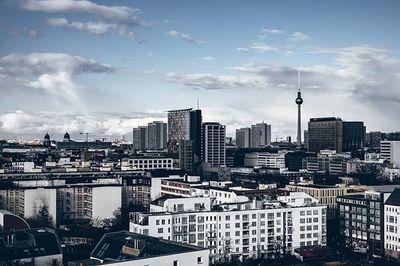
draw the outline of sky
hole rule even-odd
[[[0,138],[42,138],[47,131],[55,139],[60,139],[67,130],[73,139],[84,139],[80,132],[89,132],[89,138],[130,138],[132,128],[157,120],[166,121],[166,110],[196,107],[198,97],[204,121],[219,122],[227,126],[227,135],[234,136],[235,129],[264,121],[272,126],[273,140],[289,136],[295,137],[297,116],[296,96],[298,72],[301,71],[301,85],[304,102],[302,106],[302,128],[306,128],[310,117],[336,116],[349,121],[364,121],[368,131],[377,130],[387,132],[400,130],[400,16],[400,1],[380,1],[358,0],[338,1],[282,0],[276,1],[196,0],[131,0],[97,1],[75,0],[0,0]]]

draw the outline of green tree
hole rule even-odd
[[[39,210],[37,214],[34,217],[26,219],[26,220],[30,226],[30,227],[34,228],[41,227],[47,227],[54,228],[54,225],[53,218],[50,214],[48,210],[47,206],[43,205]]]

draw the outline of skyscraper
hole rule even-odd
[[[201,110],[194,110],[190,109],[185,109],[168,111],[168,152],[174,154],[179,154],[180,158],[180,162],[186,162],[185,164],[180,166],[184,169],[192,173],[196,167],[200,164],[201,156],[201,132],[202,128],[201,124],[202,120]],[[185,169],[185,165],[192,165],[191,169]],[[180,148],[180,144],[184,144],[184,147]],[[187,163],[192,160],[191,164]]]
[[[303,102],[303,100],[301,96],[301,86],[300,71],[298,71],[298,88],[297,97],[295,101],[298,107],[298,112],[297,131],[297,141],[296,143],[299,148],[301,145],[301,105]]]
[[[146,149],[147,145],[147,127],[145,126],[140,126],[137,128],[133,128],[133,149],[138,150],[142,150]]]
[[[261,147],[269,145],[271,145],[271,125],[265,124],[267,123],[262,122],[251,126],[251,147]]]
[[[167,140],[167,124],[162,122],[163,121],[154,121],[150,123],[148,123],[147,130],[147,148],[152,149],[162,149],[166,148]]]
[[[209,163],[212,166],[222,166],[226,165],[226,146],[225,142],[226,134],[226,130],[225,126],[220,124],[216,122],[210,122],[208,123],[203,123],[202,138],[202,161]]]
[[[251,129],[249,128],[239,128],[241,129],[236,129],[236,143],[237,147],[242,148],[249,148],[251,144]]]

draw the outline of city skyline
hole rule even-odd
[[[296,112],[297,68],[302,72],[302,129],[306,129],[310,117],[336,116],[348,121],[364,121],[368,130],[396,131],[400,104],[400,67],[398,26],[399,22],[396,12],[400,4],[396,1],[362,1],[363,8],[359,8],[361,1],[348,1],[345,7],[339,3],[320,3],[313,1],[281,1],[277,3],[227,1],[213,2],[175,1],[151,3],[147,1],[70,1],[24,0],[20,1],[3,1],[0,6],[0,86],[2,93],[0,108],[0,137],[32,137],[41,139],[45,132],[61,137],[67,131],[76,136],[81,132],[89,132],[94,136],[127,136],[132,133],[132,128],[154,121],[167,121],[167,110],[196,107],[196,102],[199,97],[204,122],[219,122],[226,126],[227,136],[234,136],[236,129],[265,121],[272,126],[272,139],[289,135],[295,140],[297,117]]]

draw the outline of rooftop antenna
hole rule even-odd
[[[301,91],[301,72],[299,67],[298,70],[298,91]]]

